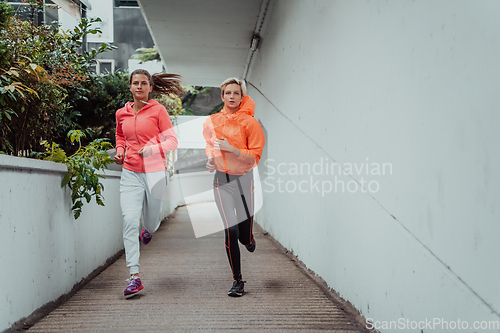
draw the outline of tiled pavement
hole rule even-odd
[[[123,256],[87,284],[67,301],[29,329],[28,332],[245,332],[363,332],[362,325],[355,320],[354,314],[342,310],[346,307],[321,286],[274,241],[256,225],[254,231],[257,243],[257,250],[251,254],[241,245],[243,275],[246,282],[244,296],[239,298],[228,297],[227,292],[232,284],[232,278],[223,243],[224,235],[222,231],[205,237],[195,238],[186,206],[179,208],[168,220],[164,221],[148,246],[141,245],[141,279],[145,287],[140,293],[128,299],[123,296],[128,270]]]

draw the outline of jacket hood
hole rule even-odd
[[[154,107],[162,104],[159,103],[159,102],[153,99],[150,99],[147,104],[143,107],[143,110],[148,109],[146,108]],[[124,107],[127,111],[131,111],[134,103],[129,101],[128,103],[127,101]]]
[[[252,98],[245,94],[238,110],[235,114],[235,115],[239,113],[245,113],[251,116],[254,116],[255,112],[255,103]],[[226,113],[230,113],[223,107],[222,112]]]

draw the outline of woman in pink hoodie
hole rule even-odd
[[[174,74],[159,74],[151,75],[145,70],[134,70],[130,76],[130,89],[134,99],[133,103],[129,102],[116,112],[116,155],[114,159],[117,164],[123,164],[120,186],[120,200],[124,223],[123,234],[127,266],[131,270],[124,296],[133,295],[144,288],[139,277],[139,237],[143,244],[148,244],[161,222],[161,206],[167,183],[166,159],[165,154],[176,149],[178,142],[168,113],[164,106],[149,97],[150,93],[171,94],[179,94],[183,92],[180,82],[181,76]],[[145,227],[139,235],[139,231],[141,216]]]

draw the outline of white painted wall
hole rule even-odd
[[[177,206],[200,202],[214,201],[213,192],[213,173],[209,173],[208,171],[203,171],[201,172],[195,172],[180,174],[174,174],[170,179],[167,188],[166,198],[164,201],[163,208],[164,212],[163,216],[167,216],[173,212]]]
[[[500,196],[500,93],[500,26],[498,1],[410,0],[371,1],[284,0],[275,2],[263,33],[260,49],[256,54],[249,80],[263,95],[251,86],[248,93],[257,101],[256,115],[265,129],[267,141],[260,169],[264,182],[264,207],[256,217],[258,222],[366,317],[379,321],[423,321],[438,318],[450,322],[467,321],[471,328],[475,321],[490,320],[500,322],[499,202]],[[312,167],[299,175],[301,162]],[[347,171],[352,171],[350,176],[339,170],[336,161]],[[500,332],[498,327],[480,332]],[[419,328],[404,331],[420,332]]]
[[[174,126],[176,134],[178,141],[178,149],[201,149],[205,150],[206,144],[205,140],[203,136],[203,124],[206,120],[208,116],[177,116],[174,122]]]
[[[67,293],[79,282],[123,248],[122,231],[122,217],[119,196],[120,171],[107,170],[103,179],[105,207],[98,206],[94,201],[84,205],[81,216],[75,220],[71,211],[71,202],[70,191],[67,187],[61,188],[60,183],[67,170],[65,165],[51,162],[0,155],[0,225],[2,229],[0,236],[0,265],[4,273],[0,275],[0,285],[4,286],[0,300],[0,332],[6,329],[19,320],[30,315],[33,311]],[[213,194],[206,189],[211,188],[213,175],[207,171],[188,174],[176,174],[169,181],[168,191],[163,206],[163,217],[170,215],[177,206],[189,203],[209,201],[213,200]]]
[[[100,29],[102,33],[94,35],[91,34],[87,35],[87,42],[92,43],[113,43],[114,39],[113,12],[113,0],[90,0],[91,8],[87,10],[86,16],[88,19],[95,18],[100,18],[102,22],[93,23],[92,27]],[[72,30],[80,23],[80,19],[70,14],[61,7],[60,6],[58,12],[60,28],[62,31]]]
[[[59,8],[58,13],[59,19],[60,29],[67,33],[68,30],[72,30],[79,24],[79,20],[65,11],[63,9]]]
[[[87,11],[87,18],[100,18],[103,22],[94,23],[92,27],[101,29],[102,34],[90,35],[87,36],[87,42],[92,43],[113,43],[114,39],[114,27],[113,23],[114,21],[113,17],[114,1],[112,0],[90,0],[91,9]]]
[[[44,304],[55,300],[72,289],[75,285],[123,248],[122,233],[122,220],[119,202],[119,179],[121,172],[115,171],[106,171],[106,178],[102,180],[104,188],[105,207],[98,206],[94,201],[84,205],[81,216],[76,220],[72,216],[70,191],[67,187],[61,188],[60,183],[67,169],[64,164],[0,155],[0,223],[2,230],[0,234],[0,266],[2,270],[0,277],[0,284],[3,288],[0,300],[0,332],[9,327],[18,320],[29,315]]]

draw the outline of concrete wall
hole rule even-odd
[[[4,273],[0,274],[0,285],[3,289],[0,299],[0,332],[8,328],[17,321],[32,314],[35,310],[67,293],[78,283],[123,248],[122,231],[122,217],[119,198],[119,184],[121,171],[105,171],[106,178],[102,180],[104,188],[105,207],[98,206],[94,201],[84,205],[82,215],[76,220],[72,217],[70,191],[67,187],[61,188],[60,183],[67,170],[66,166],[62,164],[31,159],[0,155],[0,225],[2,229],[0,236],[0,265]],[[170,179],[167,193],[163,207],[163,217],[170,215],[177,206],[193,202],[214,200],[211,190],[213,174],[205,171],[195,173],[175,175]],[[201,125],[205,117],[188,117],[180,122],[185,125],[175,127],[181,143],[188,146],[201,146],[186,133],[193,133],[193,125],[201,134]],[[203,139],[200,133],[198,141]]]
[[[395,1],[315,1],[283,0],[274,2],[249,78],[249,93],[257,102],[256,116],[263,124],[267,142],[259,170],[264,178],[264,207],[256,217],[259,223],[367,318],[373,318],[382,332],[390,331],[383,327],[384,321],[403,321],[408,332],[429,332],[429,326],[417,328],[421,321],[438,319],[433,328],[453,332],[458,319],[470,325],[483,320],[500,321],[499,210],[500,188],[500,93],[500,21],[497,16],[500,6],[499,1]],[[479,331],[500,332],[498,327]],[[448,321],[448,329],[438,321]]]
[[[0,300],[0,332],[9,327],[18,320],[29,315],[44,304],[55,300],[72,289],[75,285],[123,248],[122,233],[122,221],[119,203],[119,178],[121,173],[116,171],[106,171],[106,178],[102,180],[104,188],[105,207],[98,206],[93,200],[90,204],[85,204],[80,218],[75,220],[71,211],[71,201],[70,192],[67,187],[61,188],[60,183],[67,169],[64,164],[0,155],[0,224],[2,228],[0,235],[0,257],[2,296]]]
[[[178,149],[200,149],[205,150],[206,144],[205,140],[203,136],[203,124],[206,120],[208,116],[177,116],[174,122],[174,126],[178,141]]]
[[[166,198],[164,202],[164,216],[167,216],[174,211],[177,206],[200,202],[214,201],[213,192],[213,174],[206,171],[192,172],[181,174],[174,174],[169,181]]]
[[[94,201],[84,205],[81,216],[76,221],[71,211],[71,202],[70,191],[67,187],[61,188],[60,183],[67,170],[65,165],[51,162],[0,155],[0,224],[2,228],[0,235],[0,265],[4,273],[0,274],[0,284],[3,288],[0,300],[0,332],[8,328],[17,321],[32,314],[35,310],[69,292],[73,287],[123,248],[122,231],[122,218],[119,196],[120,171],[106,171],[103,181],[105,207],[98,206]],[[195,173],[175,175],[170,179],[167,193],[163,207],[163,217],[168,217],[179,205],[213,200],[211,185],[213,175],[206,171]]]

